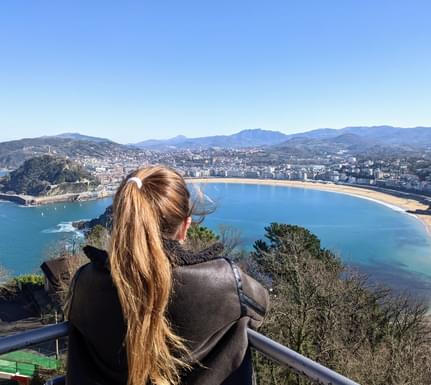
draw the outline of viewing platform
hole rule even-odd
[[[311,380],[319,384],[332,385],[359,385],[359,384],[308,358],[286,347],[255,331],[248,329],[248,338],[250,346],[270,359],[290,369],[294,372]],[[69,332],[70,326],[68,322],[64,322],[54,325],[46,326],[41,328],[0,338],[0,354],[4,354],[44,342],[67,336]],[[0,378],[5,378],[5,375],[23,385],[29,385],[31,377],[22,371],[14,374],[10,372],[0,373]],[[57,376],[47,381],[45,385],[65,385],[65,376]],[[18,364],[15,369],[19,372],[20,368]]]

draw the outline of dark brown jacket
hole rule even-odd
[[[217,245],[198,254],[190,254],[180,247],[178,242],[168,241],[165,245],[167,253],[172,259],[175,266],[173,270],[174,282],[172,297],[169,307],[169,317],[177,333],[187,341],[195,361],[203,364],[184,375],[182,383],[192,385],[220,385],[242,362],[248,345],[246,327],[257,328],[262,321],[268,304],[268,294],[260,284],[244,273],[230,260],[218,256],[222,249]],[[123,343],[125,332],[125,325],[116,291],[111,279],[106,252],[92,247],[83,248],[91,262],[81,268],[75,276],[67,309],[67,313],[72,326],[69,342],[67,377],[67,385],[127,385],[127,361]]]

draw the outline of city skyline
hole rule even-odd
[[[108,138],[120,143],[132,143],[150,139],[165,139],[181,134],[190,137],[233,134],[244,129],[260,128],[288,134],[327,127],[390,125],[400,127],[431,126],[430,104],[431,74],[428,64],[431,58],[431,26],[427,19],[431,6],[427,1],[381,1],[377,3],[368,0],[358,3],[338,1],[320,2],[220,2],[215,5],[191,1],[184,3],[102,2],[63,4],[44,2],[22,4],[10,2],[0,5],[0,35],[2,60],[0,64],[0,141],[72,132]]]

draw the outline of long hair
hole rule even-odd
[[[173,238],[183,222],[191,213],[190,202],[190,195],[184,180],[176,171],[162,166],[156,166],[139,169],[129,176],[142,180],[142,188],[136,183],[125,180],[118,189],[113,201],[113,226],[111,242],[110,259],[111,274],[117,290],[127,328],[125,339],[128,367],[128,385],[145,385],[150,382],[156,385],[180,384],[180,370],[188,367],[184,359],[187,350],[182,339],[173,332],[166,315],[172,284],[172,270],[171,263],[163,248],[162,238]]]

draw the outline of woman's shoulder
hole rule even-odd
[[[87,245],[83,247],[83,251],[86,256],[89,260],[92,267],[98,270],[103,270],[108,269],[109,263],[109,258],[108,253],[106,250],[95,247],[90,245]]]
[[[164,243],[166,252],[173,262],[174,285],[186,285],[197,290],[204,285],[206,292],[211,288],[225,287],[231,286],[235,293],[235,284],[234,265],[228,258],[224,256],[224,247],[222,243],[215,243],[204,249],[197,252],[192,251],[185,248],[178,241],[165,241]]]
[[[204,249],[196,252],[183,247],[177,240],[163,240],[163,246],[166,253],[174,266],[188,266],[224,258],[222,256],[224,251],[224,247],[222,243],[219,242],[215,243]],[[90,245],[83,246],[84,253],[90,261],[90,265],[97,270],[109,270],[109,255],[107,251]]]
[[[174,280],[169,312],[176,326],[186,340],[195,341],[206,341],[204,345],[200,346],[192,344],[193,352],[198,356],[203,355],[208,348],[219,341],[222,337],[237,321],[243,317],[247,318],[244,324],[255,328],[260,325],[266,312],[268,304],[268,294],[264,287],[244,272],[231,260],[220,254],[199,262],[184,264],[173,269]]]

